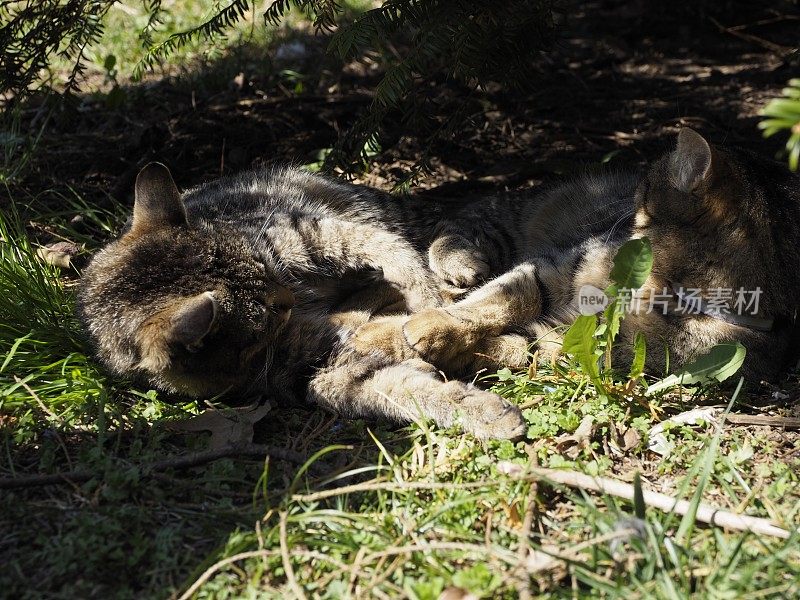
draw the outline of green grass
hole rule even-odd
[[[270,458],[227,458],[191,468],[153,470],[153,462],[206,449],[208,435],[176,433],[168,423],[198,412],[198,403],[185,403],[107,376],[93,359],[73,312],[78,270],[50,267],[35,258],[36,239],[66,239],[86,244],[87,254],[117,229],[127,215],[117,204],[89,205],[71,190],[39,191],[13,198],[23,218],[7,211],[0,215],[0,478],[85,470],[95,474],[89,481],[0,491],[0,588],[4,596],[24,598],[169,598],[191,590],[200,598],[287,598],[299,592],[310,598],[437,598],[447,586],[457,586],[485,598],[596,596],[614,598],[783,598],[800,596],[800,546],[796,535],[788,540],[722,530],[650,508],[643,515],[631,503],[606,496],[507,475],[509,464],[565,469],[627,481],[640,472],[646,488],[769,519],[790,530],[800,526],[800,436],[769,428],[673,425],[664,431],[672,451],[664,458],[647,451],[647,434],[658,420],[700,403],[728,403],[731,392],[714,388],[648,398],[613,385],[600,394],[580,368],[563,360],[524,374],[502,370],[486,382],[522,407],[529,427],[526,442],[481,442],[454,429],[440,430],[423,423],[401,428],[366,421],[342,421],[320,411],[279,408],[257,427],[257,440],[308,456],[310,469]],[[125,3],[135,14],[111,11],[107,36],[92,52],[95,73],[102,73],[107,56],[115,56],[118,81],[125,81],[144,52],[137,31],[144,23],[139,3]],[[35,150],[35,140],[8,114],[12,126],[1,142],[5,151],[0,184],[17,179]],[[182,16],[166,22],[157,39],[196,24],[207,4],[198,0],[175,0]],[[216,51],[200,42],[178,51],[162,69],[169,74]],[[593,434],[580,440],[570,438],[587,415],[593,417]],[[536,550],[563,557],[550,563],[537,554],[526,562],[520,557]],[[246,23],[228,41],[246,41]],[[623,450],[626,433],[639,441]],[[80,229],[70,220],[77,214],[84,219]],[[633,526],[637,535],[618,537]]]
[[[445,587],[456,585],[483,597],[517,597],[523,588],[551,597],[571,597],[576,593],[612,597],[788,597],[800,591],[800,547],[796,539],[782,540],[710,528],[649,508],[633,539],[608,541],[633,520],[634,508],[625,502],[554,485],[513,479],[497,469],[500,464],[542,465],[630,479],[636,469],[644,471],[648,487],[665,487],[674,494],[773,519],[789,529],[799,521],[797,437],[793,451],[763,431],[678,426],[666,432],[678,450],[656,465],[642,445],[617,455],[607,449],[621,430],[634,427],[644,437],[653,421],[651,411],[678,412],[668,396],[649,405],[595,392],[582,374],[563,362],[533,374],[501,372],[495,388],[524,407],[530,428],[528,442],[481,442],[454,430],[435,430],[422,423],[397,430],[373,423],[339,421],[322,413],[282,409],[258,434],[270,443],[313,456],[316,469],[305,471],[278,461],[223,459],[206,466],[153,473],[146,466],[159,459],[204,448],[204,435],[177,435],[165,425],[170,419],[196,412],[196,404],[172,405],[154,392],[107,378],[91,359],[72,313],[74,275],[40,264],[19,226],[5,218],[0,226],[0,356],[0,416],[2,420],[1,477],[88,469],[97,475],[86,483],[7,491],[2,494],[0,546],[6,559],[0,587],[17,597],[167,597],[180,594],[197,582],[197,597],[289,597],[295,588],[312,598],[387,597],[436,598]],[[558,437],[575,430],[585,413],[595,417],[592,439],[571,455],[559,448]],[[567,556],[538,572],[536,564],[520,567],[520,546]],[[111,228],[110,215],[96,215],[97,227]],[[50,217],[56,231],[63,219]]]
[[[255,3],[243,18],[225,30],[224,34],[211,37],[196,35],[162,57],[157,57],[148,68],[144,61],[150,51],[167,41],[170,37],[197,28],[229,3],[205,0],[163,0],[157,21],[152,21],[149,12],[142,2],[123,0],[112,5],[104,20],[104,34],[85,52],[86,78],[81,87],[84,92],[108,92],[116,84],[123,85],[138,77],[190,76],[198,65],[210,66],[224,56],[241,51],[249,53],[253,68],[262,69],[271,61],[265,49],[272,43],[288,40],[295,36],[313,33],[313,27],[309,19],[296,8],[289,11],[279,27],[264,23],[264,11],[272,2]],[[54,83],[65,83],[75,63],[65,57],[54,57],[50,70]],[[347,17],[363,12],[372,6],[371,0],[348,0],[340,3]]]

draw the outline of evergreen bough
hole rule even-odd
[[[389,62],[385,74],[375,88],[372,106],[344,136],[327,160],[343,167],[358,156],[367,157],[377,148],[387,114],[398,110],[403,121],[430,125],[432,139],[444,137],[464,123],[466,102],[442,121],[433,120],[424,91],[425,82],[449,78],[472,90],[491,81],[510,87],[529,84],[532,60],[554,42],[556,0],[389,0],[345,22],[343,6],[335,0],[272,0],[262,16],[268,24],[278,25],[292,8],[298,8],[314,25],[317,31],[330,36],[329,51],[344,61],[358,58],[368,52],[386,50],[391,42],[393,52],[383,52]],[[84,70],[87,49],[102,37],[104,16],[117,0],[0,0],[0,96],[19,100],[35,89],[53,91],[45,73],[55,55],[69,60],[73,67],[66,81],[65,94],[77,91]],[[135,71],[135,76],[199,36],[210,40],[223,35],[255,7],[254,0],[209,0],[210,17],[193,27],[156,42],[154,35],[168,10],[160,0],[141,0],[150,19],[140,35],[148,51]]]

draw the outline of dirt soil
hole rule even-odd
[[[678,127],[689,124],[717,143],[739,144],[773,155],[781,149],[781,140],[763,140],[757,127],[758,111],[800,68],[790,48],[796,46],[800,9],[790,13],[757,6],[712,18],[652,2],[603,1],[568,5],[561,37],[556,48],[531,69],[531,90],[513,93],[493,85],[463,101],[465,91],[450,81],[429,88],[433,105],[446,112],[452,102],[467,101],[475,106],[469,122],[450,140],[437,142],[430,148],[433,173],[420,184],[426,188],[444,185],[442,193],[527,186],[585,165],[607,160],[612,165],[641,164],[665,150]],[[56,114],[44,135],[40,149],[20,190],[47,201],[45,190],[70,187],[90,201],[101,201],[108,194],[129,203],[136,171],[149,160],[162,159],[173,169],[180,184],[186,186],[264,162],[312,162],[319,151],[334,144],[338,136],[370,105],[370,89],[380,77],[380,68],[372,59],[340,67],[332,59],[320,62],[324,40],[305,36],[306,56],[289,65],[269,60],[262,48],[233,52],[199,73],[125,86],[126,101],[120,109],[99,95],[86,95],[79,104]],[[428,142],[409,130],[401,131],[390,122],[384,151],[361,180],[379,186],[390,186],[405,176]],[[308,75],[300,94],[278,72],[286,67]],[[32,131],[39,127],[42,113],[34,107],[26,111],[26,124]]]

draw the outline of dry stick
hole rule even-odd
[[[757,415],[735,414],[729,413],[725,419],[727,423],[739,425],[749,425],[768,426],[780,428],[795,429],[800,428],[800,418],[784,417],[779,416]]]
[[[727,27],[712,17],[708,19],[717,26],[720,32],[727,33],[731,35],[760,46],[782,57],[787,56],[792,50],[792,48],[778,44],[752,34],[747,34],[742,31],[742,26],[732,27]]]
[[[303,464],[306,458],[298,453],[282,448],[259,444],[238,444],[225,448],[193,453],[179,456],[141,465],[140,469],[154,471],[162,471],[173,468],[178,469],[198,466],[224,458],[238,456],[253,456],[260,457],[267,456],[297,464]],[[71,471],[62,473],[6,478],[0,478],[0,489],[10,489],[69,483],[83,483],[103,474],[89,471]]]
[[[292,500],[309,502],[350,493],[369,491],[387,491],[453,489],[458,490],[485,487],[496,485],[498,481],[490,481],[478,481],[458,483],[438,482],[395,482],[389,481],[367,482],[359,484],[355,484],[308,494],[296,494],[292,496]]]
[[[288,583],[294,594],[297,600],[306,600],[306,596],[300,587],[295,576],[288,550],[287,532],[286,525],[287,513],[281,510],[279,523],[280,533],[280,546],[282,562]]]
[[[263,558],[275,556],[280,554],[280,550],[260,549],[262,550],[249,551],[243,552],[221,560],[208,568],[177,600],[187,600],[193,596],[199,589],[204,584],[219,571],[225,567],[233,563],[250,558]],[[343,570],[348,570],[349,566],[336,559],[316,551],[302,550],[298,550],[293,553],[297,556],[330,562],[330,563]]]
[[[224,567],[235,562],[249,558],[274,556],[278,551],[266,550],[262,550],[243,552],[224,559],[216,563],[210,567],[180,596],[178,600],[187,600],[192,597],[207,580]]]
[[[534,481],[542,479],[572,487],[604,493],[632,501],[634,496],[634,486],[623,482],[603,477],[595,477],[571,471],[535,468],[517,475],[509,473],[514,478]],[[734,530],[745,531],[786,539],[792,536],[790,532],[775,525],[767,519],[732,513],[701,502],[697,509],[696,517],[698,521]],[[675,512],[681,515],[688,514],[691,502],[648,490],[643,490],[645,503],[665,512]]]

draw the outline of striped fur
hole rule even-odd
[[[215,181],[179,194],[166,167],[152,163],[138,175],[132,223],[120,238],[99,251],[85,271],[79,295],[79,313],[102,361],[115,373],[139,378],[167,391],[198,397],[222,393],[266,395],[279,402],[297,402],[305,398],[346,416],[379,416],[401,421],[431,418],[444,427],[457,422],[480,437],[517,437],[524,429],[520,411],[496,395],[458,381],[443,382],[436,369],[418,358],[397,361],[372,351],[356,352],[344,342],[375,314],[431,308],[441,305],[440,283],[428,267],[424,254],[444,208],[411,197],[401,198],[289,168],[255,171]]]
[[[376,348],[396,359],[421,358],[452,374],[469,371],[489,340],[495,340],[496,355],[525,357],[524,343],[538,341],[545,357],[561,345],[552,328],[570,323],[578,315],[576,301],[579,289],[586,284],[605,289],[615,251],[628,239],[648,236],[654,247],[654,269],[643,289],[656,291],[679,284],[704,290],[729,289],[761,290],[760,311],[775,319],[775,329],[766,332],[703,315],[652,312],[629,315],[623,322],[617,360],[627,360],[636,331],[645,333],[648,344],[648,368],[654,372],[663,371],[668,358],[673,365],[686,362],[715,343],[738,340],[748,349],[744,372],[749,379],[773,378],[788,361],[794,334],[794,318],[800,292],[800,184],[783,166],[739,150],[713,147],[695,131],[683,129],[675,149],[653,163],[643,175],[628,173],[580,176],[563,184],[526,193],[479,199],[439,224],[428,257],[432,268],[442,278],[458,286],[488,280],[452,306],[424,310],[410,317],[388,317],[371,321],[358,330],[352,342],[356,348]],[[471,256],[472,273],[464,259]]]

